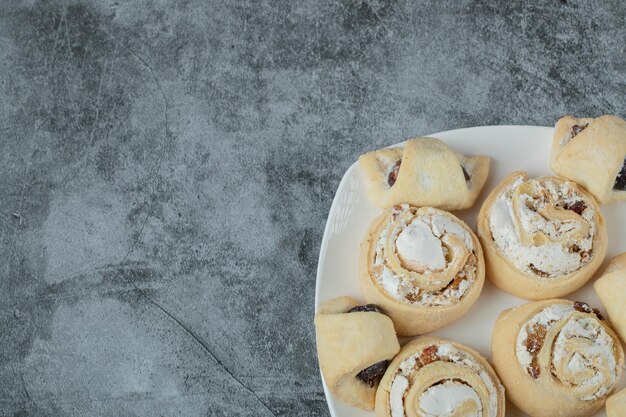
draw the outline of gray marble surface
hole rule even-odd
[[[328,416],[317,366],[312,321],[317,256],[327,214],[342,173],[360,153],[416,135],[474,125],[507,124],[552,125],[561,114],[623,113],[626,92],[625,7],[621,1],[458,1],[450,2],[318,1],[39,1],[3,0],[0,11],[0,416]]]

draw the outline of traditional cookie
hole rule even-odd
[[[626,417],[626,388],[608,398],[606,402],[606,409],[608,417]]]
[[[379,382],[389,362],[400,349],[392,321],[377,305],[360,305],[354,300],[348,297],[339,297],[322,305],[315,317],[316,336],[319,362],[325,382],[332,393],[343,401],[356,407],[368,410],[374,408],[375,393]]]
[[[570,116],[563,117],[556,124],[552,142],[551,157],[551,167],[557,174],[572,180],[580,184],[590,191],[601,204],[608,204],[613,202],[626,200],[626,121],[616,116],[606,115],[596,118],[577,118]]]
[[[471,207],[485,184],[489,170],[489,158],[485,156],[468,157],[454,151],[439,139],[422,137],[408,140],[404,148],[388,148],[370,152],[359,157],[359,165],[364,176],[369,197],[376,206],[386,208],[405,203],[417,206],[430,206],[448,210],[458,210]]]
[[[482,251],[479,241],[468,226],[450,213],[429,207],[418,208],[407,205],[400,205],[386,211],[373,221],[361,246],[359,261],[359,277],[361,290],[366,300],[381,305],[393,320],[398,334],[404,336],[428,333],[446,325],[462,316],[477,299],[483,286],[485,270]]]
[[[507,396],[519,409],[535,417],[552,417],[557,416],[580,417],[589,416],[601,407],[620,379],[624,364],[624,353],[617,336],[598,312],[585,303],[565,300],[548,300],[528,303],[502,312],[496,320],[492,338],[493,364],[507,390]]]
[[[486,199],[479,213],[477,226],[478,234],[485,252],[487,275],[496,286],[516,296],[533,300],[563,296],[578,289],[586,283],[603,262],[607,247],[607,233],[605,221],[593,196],[576,184],[563,178],[550,176],[530,180],[525,172],[514,172],[499,184]]]
[[[594,284],[594,288],[596,293],[607,311],[610,320],[622,340],[626,342],[626,253],[622,253],[611,260],[603,275]]]
[[[376,395],[376,417],[425,416],[503,417],[505,413],[505,398],[504,389],[497,375],[483,356],[467,346],[437,338],[425,336],[412,341],[405,345],[389,366],[381,382]]]

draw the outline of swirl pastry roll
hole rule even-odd
[[[574,183],[560,177],[551,176],[529,179],[525,172],[514,172],[499,184],[490,194],[481,208],[478,219],[478,235],[481,240],[486,257],[487,275],[496,286],[516,296],[533,300],[544,299],[561,296],[577,290],[587,282],[602,263],[607,249],[607,233],[605,221],[596,202],[588,192]]]
[[[315,323],[319,363],[325,382],[332,393],[344,402],[359,408],[369,410],[374,408],[375,393],[379,382],[389,362],[401,349],[392,322],[377,305],[360,305],[354,300],[348,297],[339,297],[322,305],[315,317]]]
[[[622,417],[626,416],[626,389],[623,390],[613,395],[607,400],[606,405],[607,417]]]
[[[501,417],[505,415],[505,400],[504,389],[496,374],[485,358],[472,349],[460,344],[433,337],[425,336],[409,342],[392,361],[382,379],[376,395],[376,417],[432,417],[436,416],[483,417]]]
[[[386,211],[373,221],[361,246],[359,261],[359,277],[361,290],[367,301],[382,306],[392,319],[399,335],[407,336],[431,332],[448,324],[463,315],[479,297],[484,281],[484,261],[480,243],[469,227],[458,218],[447,212],[427,207],[418,208],[402,204]]]
[[[439,139],[423,137],[408,140],[404,148],[389,148],[373,151],[360,156],[359,165],[364,176],[369,197],[374,204],[383,208],[388,208],[398,204],[406,203],[418,206],[432,206],[447,210],[457,210],[471,207],[485,184],[489,170],[489,158],[485,156],[468,157],[454,151]]]
[[[592,193],[601,204],[607,204],[619,201],[626,201],[626,121],[617,116],[605,115],[597,118],[577,118],[570,116],[562,117],[556,124],[553,137],[551,152],[551,166],[555,173],[579,183]]]
[[[601,407],[614,389],[622,374],[624,365],[624,353],[617,337],[596,309],[592,309],[586,303],[564,300],[548,300],[528,303],[502,312],[496,321],[492,338],[493,363],[507,390],[508,398],[519,408],[526,413],[535,417],[546,417],[561,416],[578,417],[589,416]]]
[[[622,341],[626,341],[626,252],[616,256],[611,260],[604,273],[594,284],[595,291],[606,310],[611,322]]]

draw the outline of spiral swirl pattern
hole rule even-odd
[[[624,366],[624,352],[617,336],[597,309],[592,309],[587,303],[558,299],[526,303],[502,312],[496,320],[492,338],[492,352],[493,362],[499,376],[507,389],[507,398],[526,414],[536,417],[552,417],[556,416],[585,417],[592,415],[601,408],[621,377]]]
[[[574,272],[589,262],[593,256],[593,240],[596,232],[594,203],[587,200],[576,188],[574,184],[557,177],[546,177],[534,179],[526,179],[519,175],[501,194],[495,202],[490,218],[492,236],[501,254],[524,272],[546,278],[562,276]]]
[[[471,417],[495,417],[504,415],[504,390],[490,365],[478,353],[462,345],[431,337],[425,337],[413,341],[405,346],[387,370],[377,394],[376,406],[377,416],[404,417],[458,416]]]
[[[476,279],[478,266],[476,247],[478,243],[470,230],[459,220],[448,213],[431,208],[417,208],[405,205],[390,209],[376,229],[368,265],[371,276],[390,296],[405,303],[430,306],[457,304]]]
[[[485,253],[488,276],[496,286],[521,298],[536,300],[560,297],[576,290],[585,284],[600,266],[606,253],[608,242],[606,224],[599,207],[592,195],[576,184],[564,178],[553,176],[530,178],[522,171],[512,173],[494,188],[483,204],[478,217],[477,228]]]
[[[613,389],[621,372],[621,365],[619,365],[618,342],[610,335],[596,314],[584,303],[573,303],[568,302],[550,305],[536,314],[522,326],[517,338],[516,351],[518,360],[532,378],[543,380],[547,384],[557,383],[571,388],[570,395],[584,401],[594,400],[605,395]]]

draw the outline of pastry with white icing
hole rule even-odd
[[[467,225],[450,213],[430,207],[417,208],[404,204],[385,211],[373,221],[361,246],[359,261],[359,278],[361,290],[367,301],[381,306],[392,319],[399,335],[409,336],[431,332],[446,325],[462,316],[477,299],[483,286],[485,270],[482,250],[478,239]]]
[[[350,297],[339,297],[328,302],[321,306],[315,317],[315,324],[319,365],[328,388],[339,399],[353,406],[363,409],[370,410],[374,408],[375,393],[379,382],[389,362],[400,349],[392,321],[379,306],[371,305],[360,305]]]
[[[609,319],[622,340],[626,342],[626,252],[612,258],[604,273],[594,284],[595,291],[607,311]]]
[[[551,166],[555,173],[579,183],[594,195],[600,204],[607,204],[619,201],[626,201],[626,121],[617,116],[605,115],[597,118],[577,118],[570,116],[561,117],[556,124],[553,136],[551,155]]]
[[[397,356],[393,359],[380,383],[376,396],[376,417],[394,417],[417,416],[427,417],[440,416],[487,417],[505,417],[505,398],[504,389],[497,375],[484,357],[474,350],[461,344],[429,336],[425,336],[414,340],[405,345]]]
[[[575,183],[560,177],[551,176],[529,179],[525,172],[514,172],[506,178],[489,194],[480,211],[477,223],[477,231],[485,252],[487,275],[494,285],[516,296],[532,300],[546,299],[565,295],[578,289],[588,281],[603,262],[607,247],[607,233],[605,221],[593,196]]]
[[[533,417],[549,417],[560,416],[577,417],[590,416],[603,405],[607,398],[614,390],[624,370],[624,353],[618,338],[599,312],[585,303],[554,299],[532,302],[502,312],[496,320],[492,338],[492,350],[494,366],[507,390],[507,397],[520,409]]]
[[[404,148],[387,148],[366,153],[359,158],[359,166],[364,176],[369,197],[374,204],[382,208],[388,208],[405,203],[417,206],[430,206],[448,210],[458,210],[471,207],[485,184],[489,170],[489,158],[485,156],[468,157],[453,150],[440,140],[435,138],[420,137],[407,140]]]

